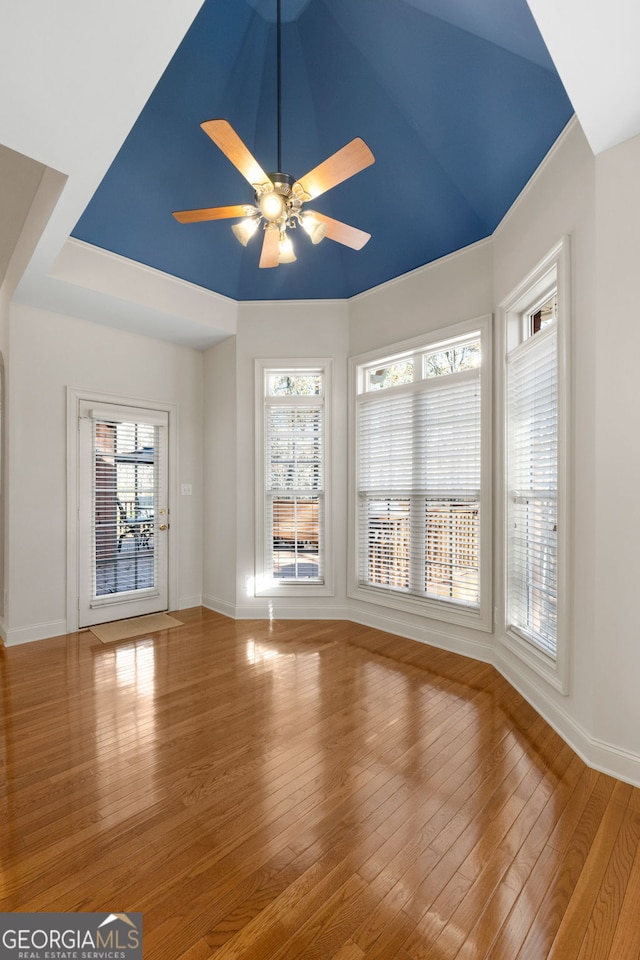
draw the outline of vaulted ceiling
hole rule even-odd
[[[375,164],[317,199],[313,209],[371,233],[369,243],[359,252],[327,239],[315,247],[301,229],[293,236],[298,261],[272,269],[258,269],[262,237],[256,236],[244,249],[231,234],[229,220],[182,225],[171,217],[172,210],[254,202],[252,188],[200,128],[201,121],[226,117],[267,172],[277,170],[277,0],[206,0],[151,95],[118,154],[73,231],[74,237],[238,300],[347,298],[490,235],[574,112],[524,0],[331,0],[282,0],[282,82],[281,115],[283,171],[298,178],[356,136],[363,137],[375,156]]]
[[[157,0],[113,0],[100,6],[81,0],[22,0],[4,12],[0,42],[0,144],[10,149],[11,163],[0,166],[0,253],[5,267],[20,233],[17,302],[203,348],[234,330],[237,301],[350,297],[491,234],[574,111],[595,154],[640,133],[640,59],[637,55],[640,7],[634,0],[585,4],[583,0],[282,0],[282,166],[298,178],[354,137],[364,137],[376,157],[375,164],[316,199],[317,210],[371,233],[369,244],[357,252],[326,239],[316,247],[296,230],[297,262],[269,270],[259,270],[259,237],[240,247],[225,221],[181,225],[171,217],[172,210],[252,202],[252,188],[200,128],[202,120],[227,117],[267,172],[276,164],[276,0],[182,0],[158,5]]]

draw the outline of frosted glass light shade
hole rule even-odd
[[[265,219],[275,223],[283,214],[285,210],[285,202],[283,197],[279,194],[273,191],[265,192],[260,198],[259,203],[260,210]]]
[[[246,246],[249,240],[253,236],[257,229],[259,221],[259,217],[253,217],[244,220],[237,224],[232,225],[231,229],[233,233],[243,246]]]
[[[293,245],[290,238],[283,234],[279,242],[279,246],[278,263],[288,263],[293,262],[297,259],[294,250]]]
[[[313,244],[317,244],[325,237],[327,230],[327,225],[315,217],[312,213],[304,214],[300,219],[303,227],[310,237]]]

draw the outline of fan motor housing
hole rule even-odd
[[[295,183],[295,179],[293,176],[279,172],[273,172],[267,174],[274,186],[274,191],[287,198],[291,196],[293,184]]]

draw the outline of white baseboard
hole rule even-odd
[[[351,620],[349,607],[338,605],[320,605],[316,606],[306,603],[302,606],[279,599],[267,598],[253,599],[249,602],[235,604],[207,595],[203,598],[202,605],[207,608],[233,619],[242,620],[254,619],[259,620]]]
[[[236,619],[235,609],[236,610],[235,604],[224,601],[210,595],[204,595],[202,599],[202,604],[205,608],[221,614],[232,619]]]
[[[345,619],[389,633],[442,649],[483,662],[492,663],[493,650],[491,645],[484,640],[476,641],[454,633],[445,633],[421,624],[411,624],[392,613],[380,613],[381,608],[369,609],[353,607],[347,611]],[[427,623],[433,624],[434,620]]]
[[[205,606],[202,596],[193,597],[179,598],[178,604],[175,609],[178,610],[184,610],[200,606]]]
[[[237,604],[235,615],[237,619],[302,620],[350,620],[348,607],[336,605],[322,605],[314,606],[310,604],[301,605],[288,604],[286,600],[275,600],[271,598],[261,598],[249,603]]]
[[[58,620],[6,630],[5,636],[5,645],[8,647],[64,635],[68,632],[67,620]]]
[[[589,767],[636,786],[640,786],[640,756],[595,738],[557,702],[548,694],[543,685],[532,680],[525,676],[513,665],[497,654],[494,660],[494,666],[505,678],[581,758]]]
[[[594,738],[589,738],[590,748],[590,760],[586,761],[589,766],[611,776],[629,783],[640,788],[640,756],[616,746]]]

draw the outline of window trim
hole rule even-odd
[[[492,316],[489,314],[427,332],[418,337],[385,346],[349,359],[349,478],[348,571],[347,594],[349,598],[415,615],[488,632],[493,630],[492,563],[492,434]],[[450,603],[446,600],[396,594],[360,584],[358,576],[358,502],[356,453],[357,449],[357,416],[362,368],[414,352],[428,352],[455,339],[462,339],[474,332],[479,332],[482,346],[482,363],[480,369],[481,411],[480,564],[480,605],[475,609]]]
[[[254,578],[251,592],[254,597],[278,597],[282,598],[334,596],[333,579],[332,493],[332,429],[333,361],[329,358],[261,358],[255,360],[255,520],[254,547]],[[265,482],[265,432],[264,425],[265,403],[265,383],[267,372],[295,372],[321,371],[324,379],[323,403],[324,411],[324,523],[323,533],[324,553],[324,583],[286,581],[278,581],[269,575],[265,564],[267,542],[266,529],[267,516]]]
[[[498,636],[499,643],[511,654],[564,695],[568,695],[571,642],[570,620],[571,518],[570,502],[571,458],[569,435],[571,410],[570,332],[572,323],[570,285],[570,239],[566,235],[552,249],[500,304],[499,313],[502,331],[502,374],[501,378],[502,410],[502,557],[503,627]],[[555,659],[547,654],[515,627],[510,627],[508,621],[508,480],[507,476],[508,456],[507,356],[525,341],[524,327],[525,317],[554,287],[557,292],[558,306],[557,331],[558,397],[557,421],[558,425],[557,503],[557,630]],[[530,336],[545,335],[544,331]]]

